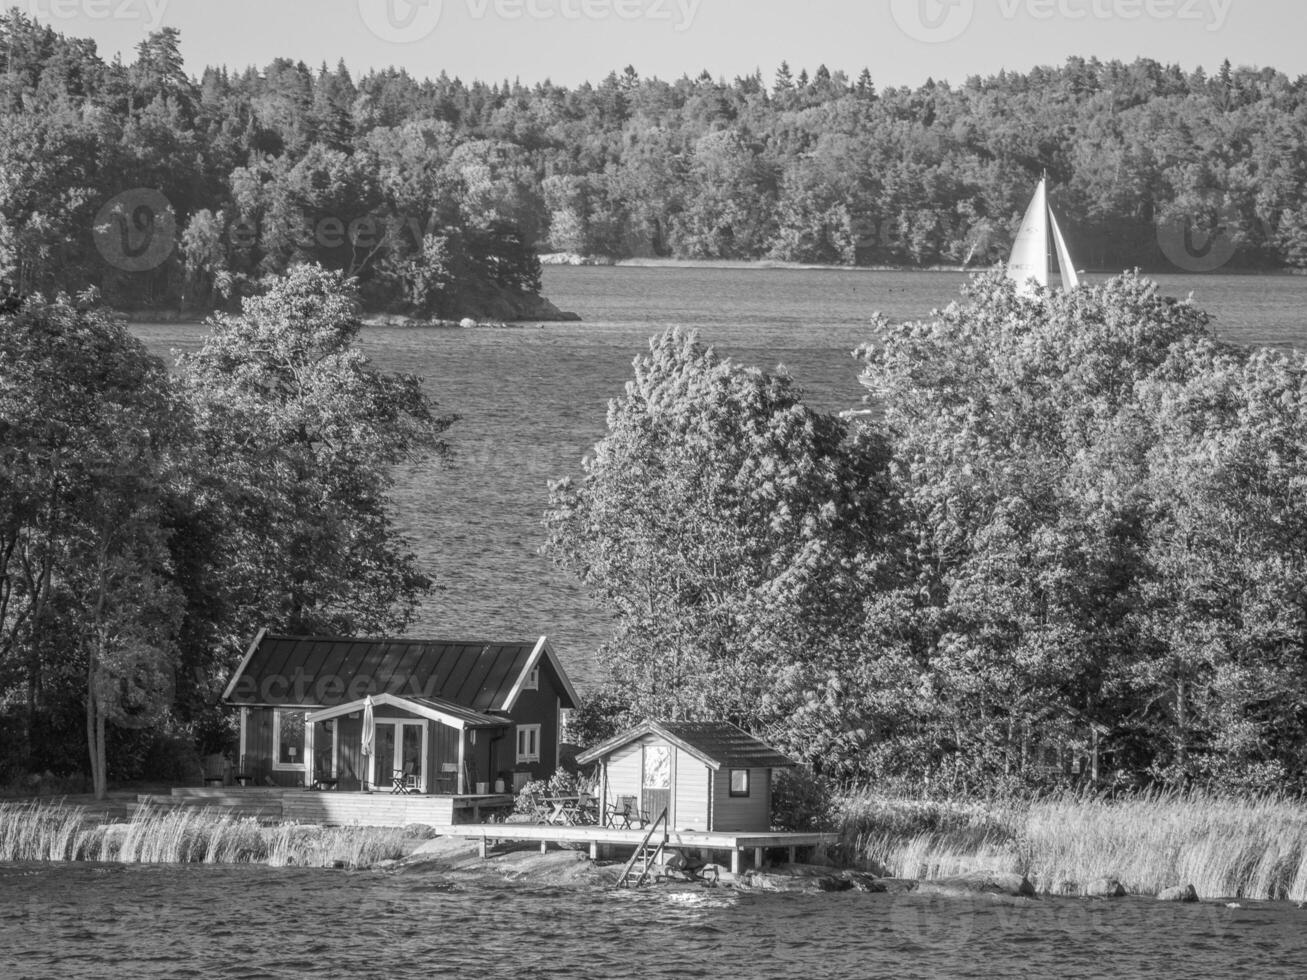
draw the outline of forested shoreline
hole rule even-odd
[[[181,36],[168,28],[142,41],[131,64],[100,59],[91,41],[63,37],[14,10],[0,22],[0,276],[25,292],[98,288],[112,303],[134,309],[227,310],[297,261],[313,261],[357,277],[368,310],[428,317],[551,315],[539,295],[538,253],[923,267],[986,267],[1005,257],[1036,178],[1044,171],[1078,262],[1091,268],[1307,269],[1307,82],[1266,68],[1183,69],[1142,58],[1130,64],[1074,58],[1061,67],[880,90],[868,69],[854,79],[825,67],[724,80],[705,74],[663,82],[627,68],[593,84],[462,81],[433,68],[425,80],[389,68],[353,78],[343,64],[312,66],[282,58],[260,68],[206,67],[192,78],[183,68]],[[150,237],[161,253],[137,262]],[[145,188],[162,198],[130,197]]]

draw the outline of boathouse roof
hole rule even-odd
[[[511,711],[533,670],[542,669],[553,672],[565,708],[575,707],[580,700],[546,636],[534,641],[508,642],[459,641],[435,639],[287,636],[260,631],[226,688],[222,700],[231,705],[321,708],[350,704],[366,697],[387,694],[417,703],[427,702],[447,712],[459,707],[486,722],[485,713]]]
[[[578,755],[577,762],[584,765],[595,761],[632,742],[650,735],[656,735],[699,759],[713,769],[774,768],[795,767],[797,763],[733,724],[722,722],[650,721],[610,739]]]

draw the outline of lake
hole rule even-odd
[[[991,900],[855,893],[794,895],[658,888],[619,892],[449,880],[430,873],[373,873],[233,866],[73,866],[0,865],[0,975],[9,980],[338,977],[611,980],[616,977],[816,980],[882,977],[906,980],[945,977],[1212,977],[1301,978],[1307,958],[1306,913],[1284,903],[1171,905],[1140,897],[1115,900],[1043,899],[1003,905]]]
[[[835,410],[858,405],[862,395],[852,350],[868,339],[867,323],[876,310],[896,320],[920,318],[955,299],[967,276],[958,273],[831,270],[550,266],[544,270],[544,293],[561,308],[579,313],[585,322],[474,330],[368,328],[364,345],[379,366],[419,374],[442,408],[464,417],[448,434],[457,455],[454,463],[401,473],[395,496],[400,522],[440,590],[425,601],[410,635],[476,639],[531,638],[547,633],[579,685],[595,681],[594,652],[609,633],[609,620],[577,583],[539,555],[548,481],[579,472],[581,458],[604,433],[607,401],[621,394],[635,356],[647,349],[648,339],[674,324],[697,328],[704,340],[743,362],[771,368],[783,363],[818,408]],[[1307,277],[1159,276],[1159,284],[1168,295],[1187,296],[1216,316],[1214,327],[1222,338],[1250,344],[1307,345]],[[196,325],[142,324],[133,329],[160,353],[197,347],[205,328]]]

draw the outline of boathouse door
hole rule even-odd
[[[655,820],[663,810],[670,808],[671,768],[671,752],[668,746],[646,745],[643,750],[643,767],[641,814],[648,820]]]

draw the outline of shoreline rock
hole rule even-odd
[[[1162,890],[1155,898],[1159,901],[1181,903],[1196,903],[1200,900],[1195,888],[1192,884],[1181,885]]]

